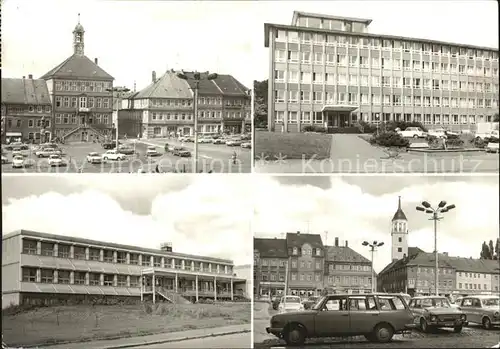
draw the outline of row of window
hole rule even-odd
[[[493,59],[498,60],[498,52],[471,48],[459,47],[448,45],[432,44],[407,41],[384,39],[363,37],[359,36],[326,34],[280,30],[276,30],[275,37],[275,41],[279,42],[306,43],[306,44],[315,43],[321,45],[348,47],[381,48],[384,50],[391,50],[407,52],[418,52],[416,53],[443,55],[454,57],[460,56],[472,59],[481,59],[488,60]]]
[[[47,256],[62,258],[69,258],[82,260],[97,261],[109,263],[127,264],[156,267],[170,266],[175,269],[190,270],[209,272],[214,272],[214,267],[217,272],[232,274],[232,266],[215,264],[207,262],[197,262],[188,260],[158,256],[146,255],[121,251],[116,251],[112,250],[62,244],[57,244],[46,242],[38,242],[33,240],[23,239],[23,253],[27,254]]]
[[[56,107],[71,108],[90,108],[107,109],[111,108],[110,104],[111,98],[93,97],[89,97],[83,96],[79,97],[59,96],[55,96],[56,103]]]
[[[455,63],[450,61],[446,62],[432,62],[417,60],[411,60],[394,58],[374,57],[352,55],[316,52],[301,52],[297,51],[276,49],[275,52],[274,61],[278,63],[295,63],[310,64],[345,67],[355,67],[390,70],[402,70],[418,72],[418,71],[440,73],[458,74],[460,75],[496,77],[498,74],[498,67],[480,66],[474,65],[473,63],[468,65]]]
[[[189,113],[170,113],[166,112],[162,113],[156,112],[152,112],[151,115],[153,121],[172,120],[184,120],[189,121],[193,120],[193,114]],[[223,112],[219,111],[198,111],[198,118],[222,118]],[[248,118],[250,117],[250,112],[243,113],[239,111],[237,112],[224,112],[225,118],[241,118],[244,116]]]
[[[485,116],[481,115],[467,115],[431,114],[418,114],[404,113],[406,114],[396,113],[360,113],[360,120],[367,122],[393,121],[420,122],[424,124],[474,124],[477,122],[493,122],[493,116],[489,115]],[[275,111],[275,123],[281,123],[286,122],[292,124],[297,124],[300,116],[300,123],[311,123],[323,125],[326,119],[324,117],[322,112],[311,112],[307,111],[301,112],[293,111],[289,111],[285,120],[285,111]],[[357,121],[357,115],[352,113],[352,120]]]
[[[467,98],[441,97],[398,95],[362,94],[341,92],[337,93],[318,91],[311,92],[309,91],[289,91],[285,99],[285,90],[275,90],[275,103],[288,103],[292,104],[296,103],[307,104],[315,103],[316,104],[330,104],[371,105],[400,106],[431,107],[460,108],[464,109],[479,108],[498,108],[498,99]]]
[[[350,285],[348,284],[357,285],[371,285],[372,280],[371,277],[355,276],[328,276],[328,283],[331,284],[336,283],[334,284],[339,284]]]
[[[55,124],[80,124],[81,119],[78,118],[76,113],[55,113]],[[111,113],[93,113],[86,118],[86,123],[91,124],[109,124],[112,117]]]
[[[22,113],[27,111],[28,112],[33,113],[35,112],[40,113],[44,112],[46,113],[50,113],[51,111],[51,106],[49,105],[25,105],[21,106],[8,106],[7,109],[8,113]]]
[[[481,290],[481,284],[471,283],[459,283],[459,287],[457,288],[461,289],[472,290],[472,289],[476,290]],[[483,290],[488,290],[489,288],[487,284],[483,284]],[[498,287],[497,285],[495,290],[498,291]]]
[[[326,19],[314,17],[299,17],[298,20],[297,26],[303,27],[324,29],[331,30],[335,30],[351,32],[363,32],[366,28],[366,24],[362,23],[343,20],[336,20]]]
[[[7,119],[7,128],[18,127],[16,128],[21,128],[26,120],[20,119],[11,118]],[[42,123],[41,119],[28,119],[28,128],[42,128]],[[50,120],[48,119],[43,121],[45,121],[45,128],[50,127]]]
[[[416,283],[417,287],[434,287],[434,281],[425,280],[425,279],[423,280],[416,280]],[[440,280],[438,283],[439,287],[450,288],[455,288],[453,280]],[[408,284],[411,285],[415,285],[415,279],[408,279]]]
[[[160,99],[156,98],[151,100],[151,107],[192,107],[192,99],[166,99],[168,98]],[[198,97],[198,105],[222,105],[223,100],[222,97]],[[249,105],[250,101],[246,99],[229,99],[225,100],[225,106],[240,106]]]
[[[476,273],[466,272],[458,272],[458,276],[462,276],[463,273],[463,276],[471,278],[481,278],[482,275],[485,279],[487,276],[487,274]],[[498,275],[495,275],[495,277],[498,281]]]
[[[62,80],[55,80],[55,91],[78,91],[101,92],[107,92],[107,89],[112,89],[112,82],[110,81],[103,82],[99,81],[84,81],[66,80],[60,81]]]
[[[497,92],[499,89],[499,84],[495,84],[478,82],[468,82],[448,79],[444,80],[435,79],[402,77],[396,77],[361,74],[363,75],[351,74],[340,74],[328,73],[291,71],[275,70],[274,79],[275,83],[293,83],[325,85],[346,85],[361,86],[405,88],[444,90],[471,92]]]

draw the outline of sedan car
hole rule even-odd
[[[61,155],[61,151],[57,149],[51,148],[42,148],[44,149],[37,150],[35,153],[36,156],[40,158],[49,157],[52,155]]]
[[[363,335],[370,341],[385,342],[391,341],[394,334],[403,333],[415,328],[413,321],[413,316],[402,296],[398,294],[383,294],[373,293],[371,294],[360,294],[354,295],[342,294],[328,295],[321,298],[311,309],[298,312],[290,312],[274,315],[270,321],[270,327],[266,328],[267,332],[285,340],[288,345],[302,345],[307,338],[344,337]]]
[[[226,140],[226,145],[229,146],[242,146],[240,145],[244,142],[242,140],[235,138],[234,139],[230,139]]]
[[[135,152],[133,148],[125,145],[119,147],[119,151],[121,154],[130,155],[134,154],[134,152]]]
[[[427,133],[423,131],[420,127],[407,127],[404,131],[400,131],[398,132],[402,137],[409,138],[423,138],[427,136]]]
[[[65,164],[61,156],[56,154],[52,155],[50,155],[48,161],[49,166],[53,167],[60,166],[64,166]]]
[[[500,326],[500,297],[496,296],[478,295],[476,296],[468,296],[463,298],[459,308],[464,312],[471,323],[481,324],[484,328],[488,330],[495,326]]]
[[[250,142],[246,142],[241,144],[241,148],[250,149],[251,149],[251,144]]]
[[[213,143],[215,139],[206,137],[202,137],[198,139],[198,143]]]
[[[18,156],[14,156],[12,162],[12,167],[15,168],[23,168],[25,165],[25,160],[23,156],[17,155]]]
[[[304,306],[302,305],[300,297],[296,296],[283,296],[280,301],[278,308],[279,313],[280,312],[286,312],[295,311],[295,312],[299,311],[304,310]]]
[[[86,157],[87,162],[93,164],[100,164],[102,161],[102,157],[99,153],[95,152],[90,152]]]
[[[430,332],[434,329],[439,328],[453,328],[455,333],[461,333],[463,326],[467,326],[468,323],[466,314],[458,308],[452,307],[450,303],[446,297],[438,296],[423,296],[421,297],[414,297],[410,302],[409,306],[414,316],[414,320],[423,332]]]
[[[158,156],[161,154],[157,151],[157,147],[155,146],[149,146],[147,147],[146,156],[154,157],[152,156]]]
[[[102,159],[105,161],[110,160],[118,160],[118,161],[127,159],[126,158],[126,156],[116,150],[108,150],[102,155]]]
[[[22,148],[20,147],[13,147],[12,152],[12,156],[24,156],[25,154]]]
[[[191,155],[190,151],[189,151],[184,148],[180,147],[174,147],[173,151],[172,149],[172,153],[174,156],[185,157],[190,157]]]
[[[5,146],[6,150],[13,150],[15,148],[20,148],[22,150],[28,150],[29,148],[30,147],[26,144],[21,142],[13,142]]]
[[[226,143],[226,139],[224,138],[218,138],[213,140],[213,144],[224,144]]]

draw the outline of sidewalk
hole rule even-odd
[[[120,339],[91,341],[76,343],[71,343],[49,346],[44,346],[39,348],[56,349],[86,349],[90,348],[97,349],[110,349],[127,348],[142,345],[149,345],[180,341],[208,337],[227,335],[239,333],[250,332],[251,330],[251,324],[244,324],[242,325],[236,325],[214,328],[210,328],[194,330],[190,330],[179,332],[164,333],[160,334],[135,337],[121,338]]]

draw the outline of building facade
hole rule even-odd
[[[146,138],[165,137],[171,135],[194,135],[193,101],[194,95],[193,90],[194,86],[193,73],[184,71],[189,80],[183,80],[177,76],[178,72],[170,70],[157,79],[156,72],[152,72],[152,80],[150,85],[129,98],[134,102],[126,102],[128,110],[119,112],[119,119],[126,118],[130,123],[133,119],[139,125],[136,115],[141,115],[141,137]],[[226,131],[234,133],[242,133],[251,125],[250,110],[250,98],[247,88],[230,75],[220,75],[215,79],[210,81],[205,79],[200,81],[198,92],[198,133],[217,133]],[[138,126],[130,127],[135,130]]]
[[[280,295],[284,293],[286,286],[288,267],[288,257],[286,239],[276,239],[254,238],[254,296],[261,297]]]
[[[2,308],[12,305],[31,303],[45,303],[70,299],[81,300],[91,297],[110,297],[160,300],[172,302],[191,302],[200,298],[221,299],[231,299],[238,294],[235,290],[244,288],[245,280],[234,276],[232,261],[223,259],[185,254],[173,251],[171,244],[165,244],[159,249],[152,249],[30,231],[22,230],[2,236]]]
[[[51,127],[52,106],[46,82],[41,79],[35,79],[31,74],[21,79],[1,78],[1,89],[2,143],[9,143],[12,141],[26,141],[32,143],[48,142],[51,137],[50,127]]]
[[[265,47],[269,48],[268,126],[270,130],[286,132],[300,132],[307,126],[331,127],[335,128],[354,125],[359,121],[374,123],[385,121],[411,121],[420,122],[430,128],[439,127],[455,130],[474,129],[476,122],[493,122],[493,115],[498,112],[498,49],[386,35],[368,33],[369,19],[349,18],[299,12],[294,12],[292,25],[265,24]]]
[[[92,61],[85,54],[84,48],[85,42],[85,31],[79,21],[73,32],[73,54],[40,78],[46,81],[52,103],[53,119],[51,131],[53,136],[65,141],[79,141],[87,142],[112,136],[114,130],[112,119],[113,96],[112,92],[113,84],[113,77],[103,70],[98,64],[97,58]]]
[[[323,285],[325,254],[323,243],[320,235],[316,234],[306,234],[297,232],[295,233],[287,233],[286,239],[289,261],[289,267],[288,294],[306,296],[319,295],[323,289]]]
[[[345,246],[339,246],[339,239],[335,237],[335,242],[334,246],[325,246],[325,266],[324,287],[332,292],[347,293],[367,293],[372,292],[372,284],[371,261],[355,251],[348,246],[348,241],[345,241]]]

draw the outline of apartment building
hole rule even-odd
[[[229,260],[186,254],[173,251],[171,244],[163,244],[160,249],[152,249],[25,230],[21,230],[2,236],[2,309],[12,304],[41,303],[71,299],[80,300],[91,297],[110,297],[123,298],[128,297],[176,302],[190,302],[201,298],[220,299],[233,299],[236,289],[244,289],[247,280],[233,276],[233,262]]]
[[[288,266],[288,255],[286,241],[285,239],[269,238],[254,238],[254,296],[259,297],[280,295],[285,291]]]
[[[346,293],[367,293],[372,292],[372,284],[371,261],[366,258],[349,247],[347,240],[344,246],[339,246],[339,238],[336,236],[334,246],[325,246],[325,266],[324,287],[335,292]]]
[[[269,52],[268,128],[280,132],[299,132],[312,125],[328,129],[351,126],[360,121],[375,123],[394,120],[420,122],[430,128],[443,127],[451,130],[474,129],[477,122],[493,122],[493,116],[499,110],[498,49],[423,39],[374,34],[367,32],[371,19],[351,18],[299,12],[294,12],[291,25],[265,23],[265,45]]]
[[[50,140],[50,133],[52,110],[51,102],[47,86],[44,80],[38,79],[33,79],[33,74],[21,79],[7,78],[1,78],[1,113],[3,126],[2,131],[2,143],[9,143],[12,141],[25,141],[38,143]]]
[[[150,85],[128,98],[133,102],[127,102],[127,112],[119,111],[119,120],[128,116],[129,122],[137,115],[141,116],[140,120],[142,128],[141,136],[145,138],[165,137],[169,135],[194,135],[193,103],[194,93],[194,72],[183,72],[189,80],[180,79],[177,71],[169,70],[159,78],[153,70]],[[234,133],[242,133],[251,126],[250,109],[250,98],[247,88],[230,75],[220,75],[214,80],[205,79],[207,73],[201,73],[201,80],[198,87],[198,133],[217,133],[227,131]]]
[[[41,77],[46,82],[52,103],[53,119],[51,130],[52,135],[67,142],[76,141],[90,142],[100,138],[112,137],[114,126],[112,120],[113,97],[112,92],[114,78],[99,66],[97,57],[93,61],[85,55],[85,31],[79,20],[73,31],[73,54]]]

